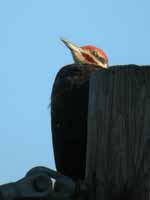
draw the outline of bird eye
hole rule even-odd
[[[96,51],[93,51],[93,55],[97,57],[98,55]]]
[[[100,62],[105,63],[105,59],[100,56],[97,51],[93,51],[92,53]]]
[[[106,63],[105,59],[101,56],[100,56],[98,52],[94,50],[95,51],[92,51],[93,56],[95,56],[101,63],[105,64]]]
[[[98,60],[104,64],[105,64],[105,59],[99,56],[96,58],[100,59]]]

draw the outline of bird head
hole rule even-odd
[[[100,49],[94,46],[91,46],[91,45],[79,47],[72,43],[66,40],[61,38],[61,40],[71,51],[73,58],[75,62],[75,63],[84,64],[92,64],[105,68],[109,67],[108,66],[108,59],[105,53]]]

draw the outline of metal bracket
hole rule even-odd
[[[74,181],[70,178],[63,175],[55,171],[45,167],[37,167],[33,168],[27,173],[25,177],[16,182],[2,185],[0,187],[0,200],[29,200],[27,199],[33,200],[31,199],[38,200],[48,199],[57,200],[71,200],[74,194],[76,189],[76,185]],[[51,179],[54,179],[55,183],[53,184]]]

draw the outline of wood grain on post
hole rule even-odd
[[[93,74],[90,81],[89,102],[88,130],[87,153],[87,158],[86,179],[93,187],[90,200],[99,200],[113,199],[117,200],[121,199],[144,200],[150,199],[150,66],[145,66],[127,65],[125,66],[115,66],[105,70],[103,69]]]

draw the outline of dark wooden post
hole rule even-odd
[[[99,200],[113,199],[117,200],[121,199],[144,200],[150,199],[150,67],[146,66],[141,67],[133,65],[129,65],[127,66],[115,66],[106,70],[101,70],[93,74],[90,81],[89,104],[88,129],[87,158],[86,178],[90,184],[92,184],[93,188],[90,200]]]

